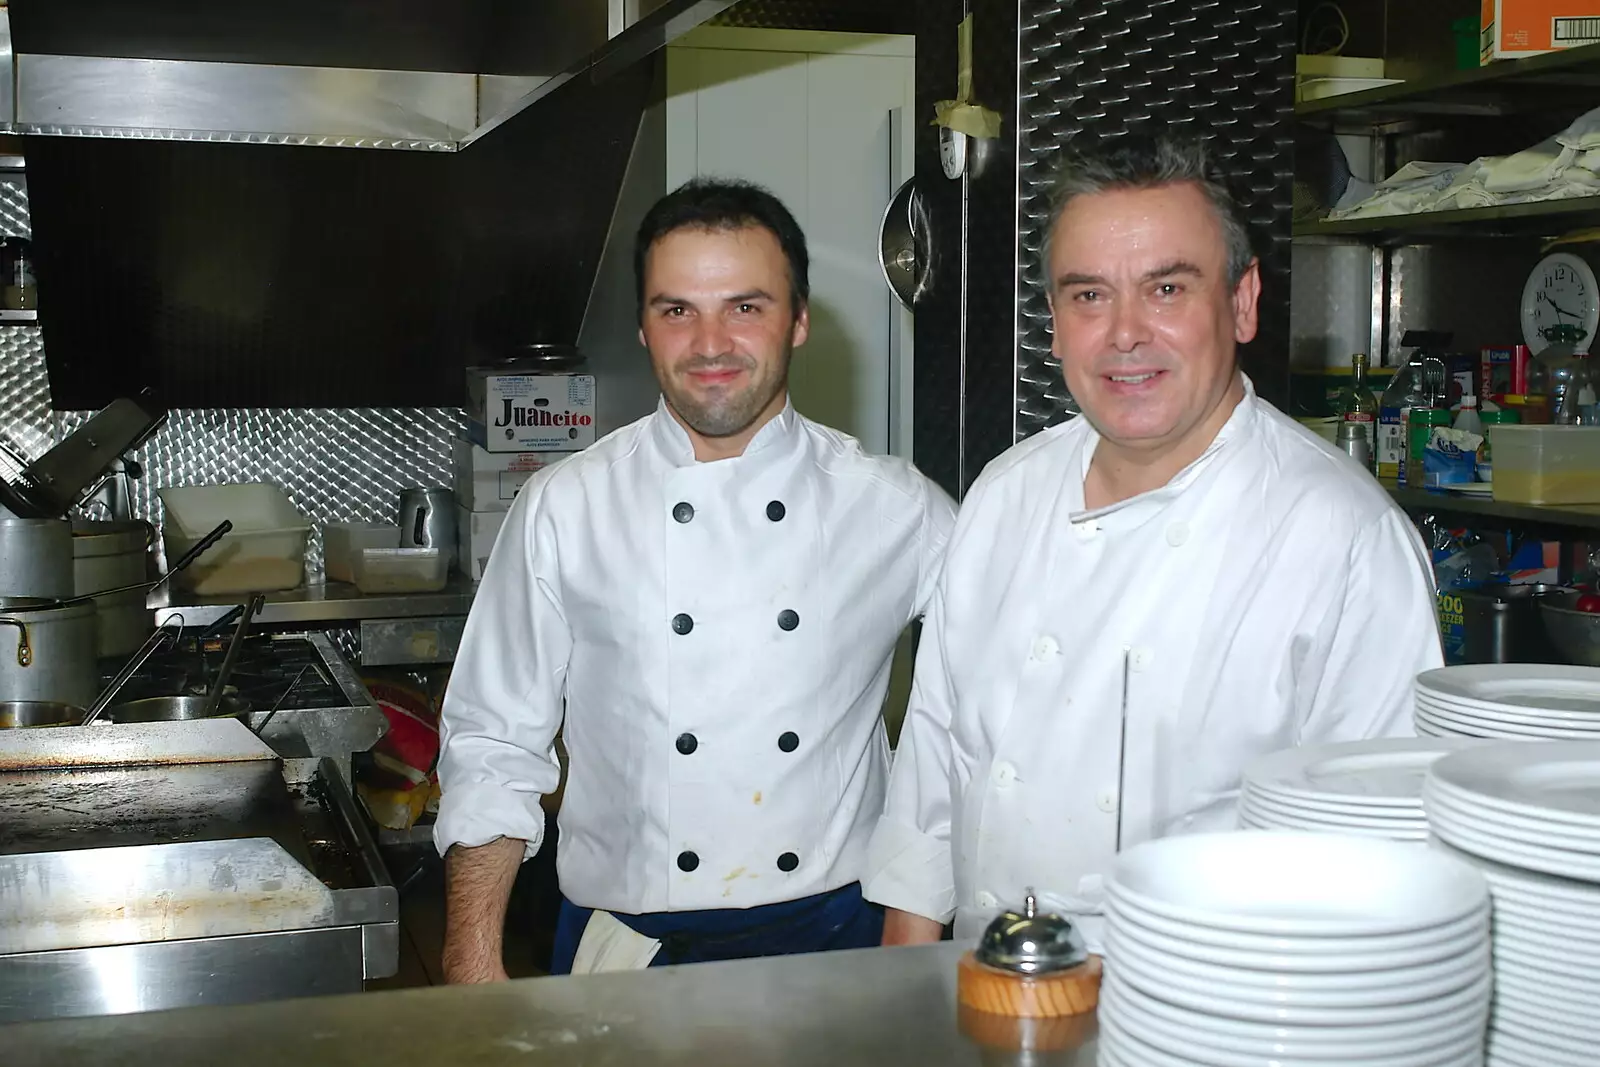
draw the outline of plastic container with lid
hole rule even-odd
[[[447,581],[450,557],[439,548],[363,548],[351,556],[354,583],[361,592],[369,594],[437,591],[443,588]]]
[[[225,519],[231,521],[234,528],[172,581],[202,597],[247,592],[268,592],[294,588],[304,583],[305,551],[311,525],[278,486],[265,483],[158,488],[164,509],[163,540],[167,561],[176,560]]]
[[[1493,495],[1496,500],[1532,504],[1575,504],[1600,503],[1600,427],[1544,425],[1499,424],[1489,428],[1493,449]]]

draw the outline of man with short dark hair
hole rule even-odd
[[[1162,835],[1233,827],[1242,768],[1256,757],[1295,745],[1409,733],[1413,677],[1441,663],[1430,569],[1418,535],[1376,481],[1341,453],[1260,400],[1236,363],[1236,346],[1254,338],[1261,277],[1233,199],[1199,143],[1123,139],[1102,152],[1070,152],[1060,170],[1045,257],[1056,355],[1083,416],[1029,438],[990,464],[966,498],[925,625],[885,816],[873,840],[865,895],[889,907],[885,943],[933,940],[953,915],[958,937],[975,936],[1001,906],[1019,907],[1028,888],[1075,918],[1098,952],[1103,881],[1119,848]]]
[[[903,460],[866,455],[855,440],[800,416],[787,401],[789,359],[809,331],[806,240],[793,217],[770,193],[742,182],[695,180],[659,201],[641,223],[636,244],[640,334],[663,392],[657,411],[531,477],[506,518],[468,621],[442,713],[441,804],[434,842],[447,859],[446,979],[454,983],[502,980],[501,933],[517,866],[538,849],[545,828],[540,801],[561,779],[553,744],[560,727],[569,758],[556,861],[563,894],[553,971],[588,971],[877,945],[883,912],[862,899],[858,879],[887,785],[888,747],[881,715],[895,643],[929,598],[955,509],[946,495]]]

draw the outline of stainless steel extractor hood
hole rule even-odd
[[[447,5],[431,0],[285,0],[269,5],[203,3],[192,0],[13,0],[0,16],[0,130],[27,135],[110,137],[454,151],[471,144],[574,78],[602,79],[732,6],[733,0],[506,0]]]

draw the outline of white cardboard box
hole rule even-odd
[[[507,515],[506,511],[474,512],[458,505],[458,560],[460,573],[474,581],[482,580],[484,569]]]
[[[456,438],[453,442],[454,493],[459,504],[474,512],[505,511],[511,506],[517,493],[532,474],[560,458],[560,454],[536,452],[510,452],[492,453],[464,439]]]
[[[489,368],[469,368],[467,375],[467,437],[475,444],[493,453],[540,451],[576,451],[595,442],[595,378],[586,374],[496,374]]]

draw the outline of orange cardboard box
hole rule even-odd
[[[1482,0],[1480,62],[1485,64],[1498,59],[1515,59],[1600,42],[1600,0]]]

